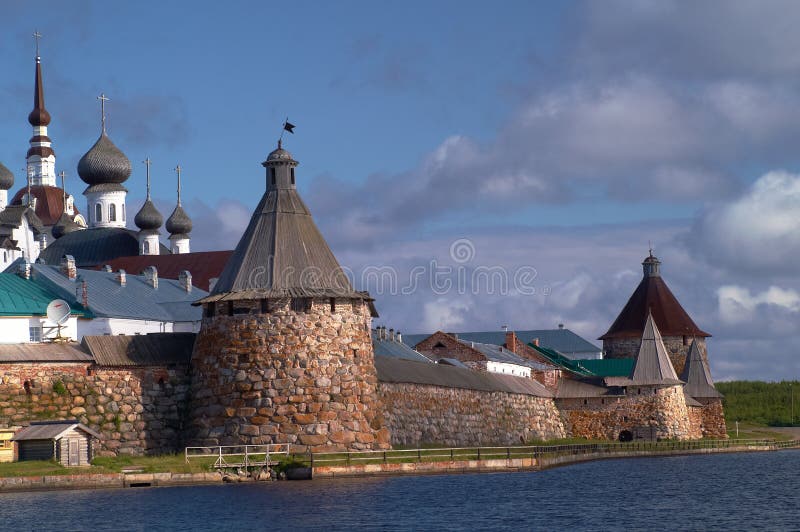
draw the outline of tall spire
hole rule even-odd
[[[48,136],[47,127],[52,119],[45,107],[44,89],[41,65],[41,58],[39,52],[39,40],[42,36],[38,31],[33,34],[36,44],[35,69],[35,79],[33,109],[27,118],[33,129],[33,135],[29,141],[30,145],[26,156],[27,166],[26,171],[32,180],[32,185],[43,185],[56,186],[55,165],[55,155],[51,145],[51,140]]]

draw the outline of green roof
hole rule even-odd
[[[549,360],[556,366],[580,376],[595,377],[629,376],[632,372],[635,359],[570,359],[557,351],[539,346],[529,343],[528,346],[534,349]]]
[[[585,368],[597,376],[602,377],[627,377],[631,375],[635,361],[633,358],[627,358],[625,359],[595,359],[575,360],[574,362],[579,363],[581,367]]]
[[[55,294],[45,289],[38,283],[32,280],[26,280],[13,273],[0,273],[0,316],[27,316],[36,315],[45,316],[48,304],[59,297]],[[89,313],[79,307],[72,309],[72,314],[88,318]]]

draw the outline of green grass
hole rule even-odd
[[[800,426],[800,382],[796,381],[769,382],[751,381],[732,381],[730,382],[718,382],[715,386],[724,395],[723,404],[727,423],[729,427],[734,426],[735,421],[745,422],[757,425],[782,426]],[[794,399],[794,417],[792,417],[792,399]]]
[[[738,437],[735,424],[735,422],[727,422],[727,432],[730,439],[773,439],[779,441],[786,441],[792,439],[791,435],[784,433],[772,430],[766,425],[749,422],[740,422],[739,425]]]
[[[214,457],[191,459],[187,464],[183,454],[174,455],[148,456],[139,457],[135,456],[97,457],[92,460],[92,464],[113,472],[120,472],[124,469],[140,469],[146,473],[172,472],[177,473],[197,473],[210,471],[214,461]]]
[[[75,468],[67,468],[53,461],[26,461],[24,462],[0,463],[0,477],[9,477],[32,476],[85,474],[94,473],[109,473],[107,469],[95,466]]]

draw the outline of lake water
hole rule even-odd
[[[655,530],[800,530],[800,451],[773,452],[596,461],[537,472],[326,480],[173,488],[132,488],[116,490],[0,494],[0,529],[5,530],[179,530],[204,531],[249,530],[466,530]]]

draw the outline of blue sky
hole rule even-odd
[[[795,266],[800,258],[800,162],[796,145],[800,130],[800,4],[782,1],[705,3],[663,1],[547,2],[298,2],[35,2],[5,0],[0,8],[0,160],[19,176],[31,131],[26,119],[32,104],[34,29],[42,32],[41,50],[56,166],[68,174],[67,189],[78,195],[76,163],[99,135],[99,92],[108,94],[109,135],[134,163],[128,208],[137,209],[144,194],[144,157],[152,157],[155,201],[167,215],[174,204],[175,164],[184,168],[184,202],[195,222],[193,250],[233,248],[264,188],[261,162],[274,146],[285,116],[298,127],[284,144],[300,162],[297,185],[341,263],[354,270],[357,284],[376,294],[382,323],[406,331],[549,328],[561,322],[590,339],[603,334],[635,287],[650,240],[662,260],[665,279],[701,328],[715,334],[709,346],[713,372],[720,378],[780,378],[800,375],[799,290]],[[501,268],[508,274],[534,267],[537,294],[470,292],[441,294],[429,286],[399,295],[361,278],[365,268],[391,268],[399,279],[431,261],[470,268]],[[455,261],[450,249],[466,238],[475,254],[466,264]]]

